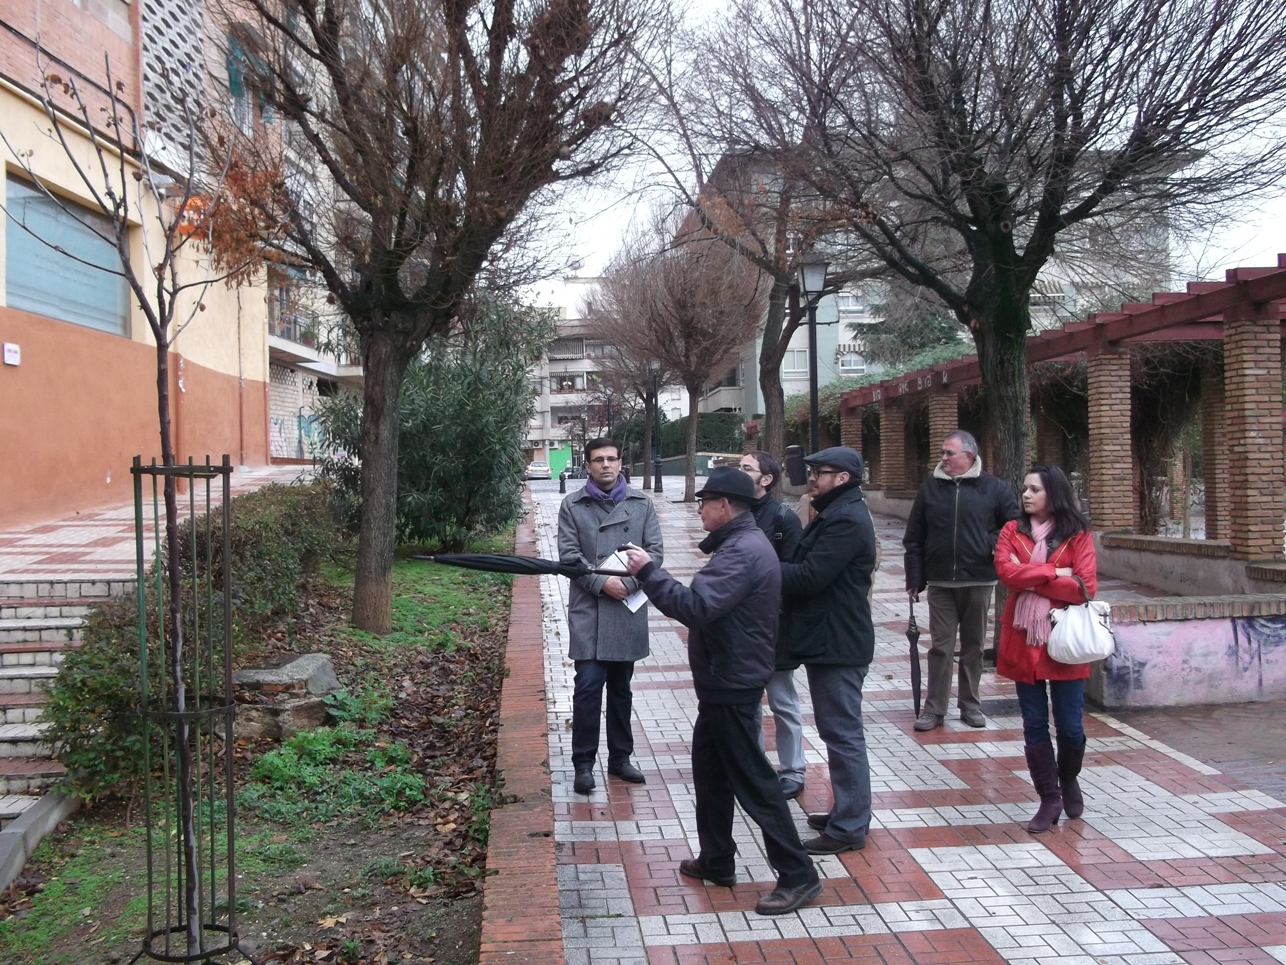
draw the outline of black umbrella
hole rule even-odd
[[[417,555],[411,558],[482,571],[511,573],[521,575],[559,575],[571,578],[592,574],[624,576],[629,575],[623,570],[592,568],[582,561],[565,563],[548,559],[495,554],[480,554],[459,553],[452,554]]]
[[[914,611],[914,602],[911,602],[908,623],[906,634],[909,644],[909,655],[911,671],[911,677],[915,715],[918,719],[921,709],[921,694],[922,684],[920,658],[918,646],[918,641],[920,634]]]

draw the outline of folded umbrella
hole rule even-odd
[[[489,572],[502,572],[523,575],[559,575],[571,578],[592,574],[626,576],[627,572],[620,569],[604,569],[591,567],[583,561],[565,562],[538,558],[496,554],[444,553],[429,555],[416,555],[411,558],[447,565]]]
[[[909,653],[914,709],[916,718],[920,716],[922,683],[921,672],[920,655],[918,647],[918,641],[920,634],[914,611],[914,604],[911,603],[906,634],[909,644]]]

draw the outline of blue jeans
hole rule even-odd
[[[793,671],[777,671],[769,680],[766,689],[769,705],[773,712],[775,729],[775,739],[779,763],[779,776],[803,782],[805,779],[806,769],[802,741],[802,712],[793,677]],[[761,728],[759,739],[760,750],[764,749],[764,736]],[[760,719],[762,716],[762,706],[758,705]]]
[[[1083,746],[1085,739],[1083,727],[1084,681],[1078,680],[1038,681],[1034,684],[1016,682],[1015,687],[1021,710],[1026,745],[1035,745],[1050,742],[1049,725],[1049,711],[1052,703],[1055,729],[1059,738],[1075,747]]]
[[[871,797],[870,774],[862,717],[862,687],[868,667],[807,664],[806,669],[818,733],[827,748],[833,803],[825,833],[840,841],[852,842],[865,838],[871,821]]]

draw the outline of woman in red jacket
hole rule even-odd
[[[1027,827],[1030,832],[1044,832],[1057,822],[1063,809],[1071,819],[1083,813],[1083,798],[1077,780],[1083,760],[1085,739],[1082,721],[1085,679],[1090,675],[1090,664],[1066,665],[1049,658],[1046,647],[1051,626],[1050,610],[1086,600],[1078,576],[1091,596],[1096,592],[1096,557],[1088,520],[1079,510],[1068,479],[1057,466],[1037,466],[1026,476],[1021,496],[1023,514],[1003,527],[998,539],[994,562],[1000,580],[1010,591],[1003,616],[997,661],[997,673],[1014,681],[1023,718],[1026,758],[1041,805]],[[1058,746],[1057,759],[1048,728],[1051,704]]]

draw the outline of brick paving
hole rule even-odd
[[[530,677],[522,684],[523,751],[501,768],[521,783],[545,768],[532,741],[536,705],[544,699],[549,781],[547,791],[524,784],[527,820],[512,830],[493,824],[493,850],[534,842],[546,855],[488,880],[488,898],[502,882],[511,896],[528,892],[543,912],[553,871],[561,914],[561,955],[542,933],[530,942],[484,948],[484,960],[655,965],[744,962],[1064,962],[1091,965],[1286,961],[1286,804],[1263,790],[1253,776],[1277,774],[1267,753],[1234,755],[1251,782],[1220,772],[1196,711],[1188,714],[1179,747],[1167,742],[1166,717],[1128,722],[1097,712],[1088,717],[1084,818],[1035,837],[1023,829],[1036,803],[1023,760],[1021,725],[1010,683],[984,674],[983,694],[989,727],[977,731],[954,719],[927,735],[913,732],[898,520],[877,518],[884,559],[875,586],[876,659],[867,678],[864,706],[876,810],[866,850],[817,860],[826,887],[821,898],[796,914],[763,919],[751,909],[774,880],[754,827],[738,814],[738,884],[730,890],[682,879],[676,867],[696,846],[689,745],[696,704],[686,667],[684,628],[651,611],[652,655],[635,668],[636,761],[649,778],[643,787],[608,779],[600,764],[593,795],[573,794],[569,731],[572,667],[565,655],[567,582],[555,577],[540,578],[541,613],[530,589],[515,595],[514,626],[523,628],[525,673],[532,674],[532,631],[539,621],[544,643],[544,694]],[[666,544],[666,569],[685,582],[703,563],[695,546],[702,535],[694,506],[671,502],[669,493],[656,503]],[[805,812],[829,807],[825,754],[808,711],[806,679],[796,677],[804,702],[808,784],[795,812],[802,832]],[[534,492],[535,550],[553,557],[558,493]],[[1117,597],[1140,589],[1114,582],[1104,594]],[[553,860],[549,857],[545,814],[553,834]],[[916,616],[927,626],[927,608],[920,604]],[[509,935],[522,932],[510,915]],[[765,718],[771,757],[771,716]]]

